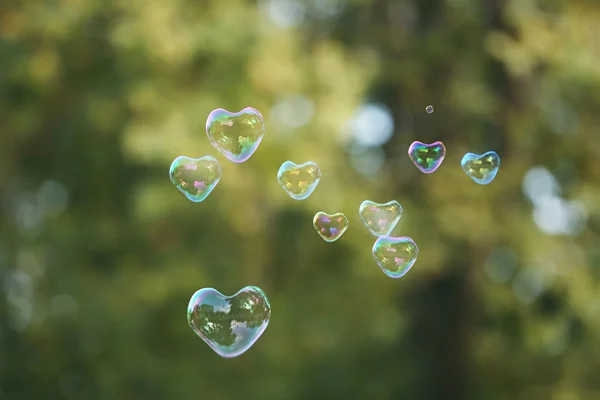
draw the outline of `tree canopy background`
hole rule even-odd
[[[0,5],[0,399],[473,399],[582,400],[600,398],[600,162],[600,4],[585,0],[168,0],[7,0]],[[228,295],[249,284],[261,287],[270,299],[273,314],[267,331],[245,355],[229,360],[218,357],[187,325],[185,310],[190,297],[198,288],[213,287]],[[380,202],[397,199],[405,212],[393,234],[411,236],[421,248],[414,268],[400,280],[388,279],[376,265],[370,252],[374,239],[358,220],[358,206],[365,198]],[[205,118],[216,107],[235,111],[251,105],[264,114],[268,130],[257,152],[245,164],[232,164],[209,145],[204,129]],[[168,180],[168,166],[178,155],[218,157],[224,172],[220,184],[202,204],[190,203]],[[289,159],[298,163],[313,160],[321,166],[323,178],[313,195],[302,203],[289,199],[274,179],[281,163]],[[475,185],[461,170],[460,160],[466,151],[480,153],[495,149],[503,160],[497,178],[488,186]],[[406,150],[413,140],[444,142],[449,152],[438,172],[422,175],[410,162]],[[324,243],[311,226],[314,213],[344,211],[351,227],[337,243]]]

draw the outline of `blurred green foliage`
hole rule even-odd
[[[600,112],[600,4],[587,0],[265,0],[246,0],[7,0],[0,5],[0,399],[472,399],[583,400],[600,398]],[[201,287],[213,287],[230,295],[246,285],[259,285],[268,295],[273,311],[270,326],[251,350],[236,359],[219,358],[187,325],[185,311],[190,296]],[[412,236],[421,250],[414,268],[401,280],[388,279],[369,254],[374,240],[359,222],[358,205],[366,199],[382,202],[397,198],[405,212],[394,234]],[[203,128],[208,113],[219,106],[234,112],[249,105],[262,111],[268,128],[259,150],[243,165],[229,162],[210,146]],[[218,157],[224,177],[206,201],[193,205],[168,180],[168,166],[177,155]],[[394,136],[382,147],[356,148],[352,118],[361,104],[384,104],[394,118]],[[320,165],[323,178],[310,199],[293,202],[278,186],[275,175],[282,161],[313,161]],[[460,160],[465,151],[480,153],[494,149],[502,159],[500,173],[489,186],[477,186],[461,171]],[[444,141],[449,153],[439,170],[428,177],[418,172],[405,152],[412,141]],[[314,213],[344,211],[351,227],[337,243],[326,244],[310,226]]]

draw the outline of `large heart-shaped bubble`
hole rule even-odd
[[[313,219],[313,224],[317,232],[321,237],[324,240],[328,242],[333,242],[340,238],[347,229],[349,225],[349,222],[346,216],[342,213],[328,214],[324,212],[317,212]]]
[[[259,338],[268,326],[271,314],[270,304],[264,292],[259,287],[249,286],[242,289],[232,296],[225,296],[213,288],[206,288],[199,290],[191,297],[187,311],[187,318],[190,326],[198,336],[202,338],[216,353],[225,358],[237,357],[247,351]]]
[[[221,175],[221,169],[217,160],[210,156],[206,156],[195,159],[183,156],[179,156],[173,162],[170,167],[169,175],[172,182],[188,199],[194,202],[202,202],[209,195],[219,182]]]
[[[435,172],[444,160],[446,153],[446,149],[444,145],[441,141],[437,141],[431,144],[426,144],[415,140],[410,146],[408,150],[409,157],[418,169],[422,172],[428,174]]]
[[[263,117],[259,111],[251,107],[248,107],[236,113],[232,113],[220,108],[213,111],[209,114],[206,124],[206,131],[211,144],[231,161],[238,163],[248,160],[257,149],[265,133],[265,126]]]
[[[473,153],[466,153],[461,161],[461,165],[465,173],[477,183],[481,185],[486,185],[493,181],[499,169],[500,163],[500,159],[496,152],[492,151],[488,151],[482,155],[478,155]]]
[[[379,237],[376,241],[372,249],[373,256],[379,266],[386,275],[392,278],[399,278],[403,276],[409,271],[416,261],[418,254],[418,248],[415,242],[410,237]]]
[[[360,217],[364,224],[371,233],[376,236],[388,236],[392,231],[400,219],[402,215],[403,210],[401,206],[397,201],[393,200],[384,204],[375,203],[369,200],[366,200],[360,205],[359,212]]]
[[[296,200],[303,200],[309,197],[319,183],[321,175],[319,167],[315,162],[309,161],[303,164],[298,165],[290,161],[286,161],[281,166],[277,175],[277,179],[280,185],[289,196]]]

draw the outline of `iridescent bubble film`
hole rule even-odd
[[[248,107],[236,113],[232,113],[220,108],[213,111],[209,114],[206,124],[206,131],[211,144],[223,154],[231,161],[238,163],[244,162],[251,157],[258,147],[265,133],[265,126],[263,117],[259,111],[251,107]]]
[[[418,255],[418,248],[415,242],[410,237],[379,237],[376,241],[372,249],[373,256],[379,266],[386,275],[392,278],[400,278],[408,272],[414,264]]]
[[[270,304],[264,292],[258,287],[248,286],[231,296],[225,296],[213,288],[206,288],[199,290],[191,297],[187,311],[187,318],[190,326],[198,336],[202,338],[216,353],[225,358],[232,358],[240,355],[247,351],[258,339],[268,326],[271,314]]]
[[[478,155],[473,153],[466,153],[462,159],[461,165],[465,173],[477,183],[481,185],[489,184],[496,176],[500,165],[500,159],[496,152],[490,151],[482,155]]]
[[[324,212],[317,212],[313,219],[313,224],[317,232],[321,237],[324,240],[328,242],[333,242],[340,238],[347,229],[349,225],[349,222],[346,216],[342,213],[328,214]]]
[[[410,146],[408,150],[409,157],[418,169],[422,172],[428,174],[432,173],[438,169],[445,157],[446,153],[446,149],[444,145],[441,141],[437,141],[431,144],[426,144],[415,140]]]
[[[210,156],[206,156],[196,159],[183,156],[179,156],[173,162],[170,167],[169,175],[172,182],[188,199],[194,202],[201,202],[206,199],[219,182],[221,175],[221,169],[217,160]]]
[[[281,166],[277,175],[277,179],[280,185],[289,196],[296,200],[303,200],[309,197],[319,183],[321,175],[320,169],[316,163],[311,161],[298,165],[290,161],[286,161]]]
[[[434,107],[432,105],[428,105],[426,108],[426,112],[430,114],[434,112]]]
[[[376,236],[388,236],[392,231],[400,219],[402,215],[403,210],[401,206],[397,201],[393,200],[387,203],[383,204],[376,203],[366,199],[360,206],[359,211],[360,218],[369,231]]]

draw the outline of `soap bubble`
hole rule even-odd
[[[217,160],[210,156],[205,156],[197,159],[181,156],[175,159],[171,165],[169,173],[172,182],[188,199],[194,202],[201,202],[206,199],[219,182],[221,175],[221,169]]]
[[[372,253],[378,265],[386,275],[392,278],[401,278],[413,267],[418,255],[418,248],[415,242],[410,237],[386,237],[384,236],[377,239],[372,249]]]
[[[206,124],[206,131],[211,144],[231,161],[238,163],[248,160],[256,150],[261,142],[265,132],[265,126],[263,117],[259,111],[251,107],[248,107],[234,114],[223,109],[216,109],[209,114]]]
[[[259,338],[268,326],[271,315],[271,309],[269,301],[263,291],[259,287],[249,286],[242,289],[232,296],[225,296],[213,288],[200,289],[192,296],[188,305],[187,314],[188,323],[195,333],[205,341],[216,353],[225,358],[237,357],[247,351]]]
[[[392,231],[402,216],[403,210],[401,206],[397,201],[393,200],[387,203],[383,204],[376,203],[366,199],[359,207],[359,214],[362,221],[369,231],[376,236],[388,236]]]
[[[478,155],[473,153],[466,153],[461,161],[461,165],[465,173],[477,183],[481,185],[489,184],[495,177],[499,169],[500,163],[500,159],[496,152],[490,151],[482,155]]]
[[[300,165],[294,163],[290,161],[286,161],[281,166],[277,175],[277,179],[280,185],[289,196],[296,200],[304,200],[310,196],[320,181],[321,175],[320,169],[315,162],[309,161]]]
[[[446,153],[446,149],[443,143],[439,141],[431,144],[426,144],[415,140],[411,145],[408,150],[409,157],[421,172],[428,174],[435,172],[444,160]]]
[[[313,225],[320,236],[327,242],[333,242],[340,238],[347,229],[349,225],[349,222],[347,218],[343,213],[329,214],[322,212],[315,213],[313,220]]]

